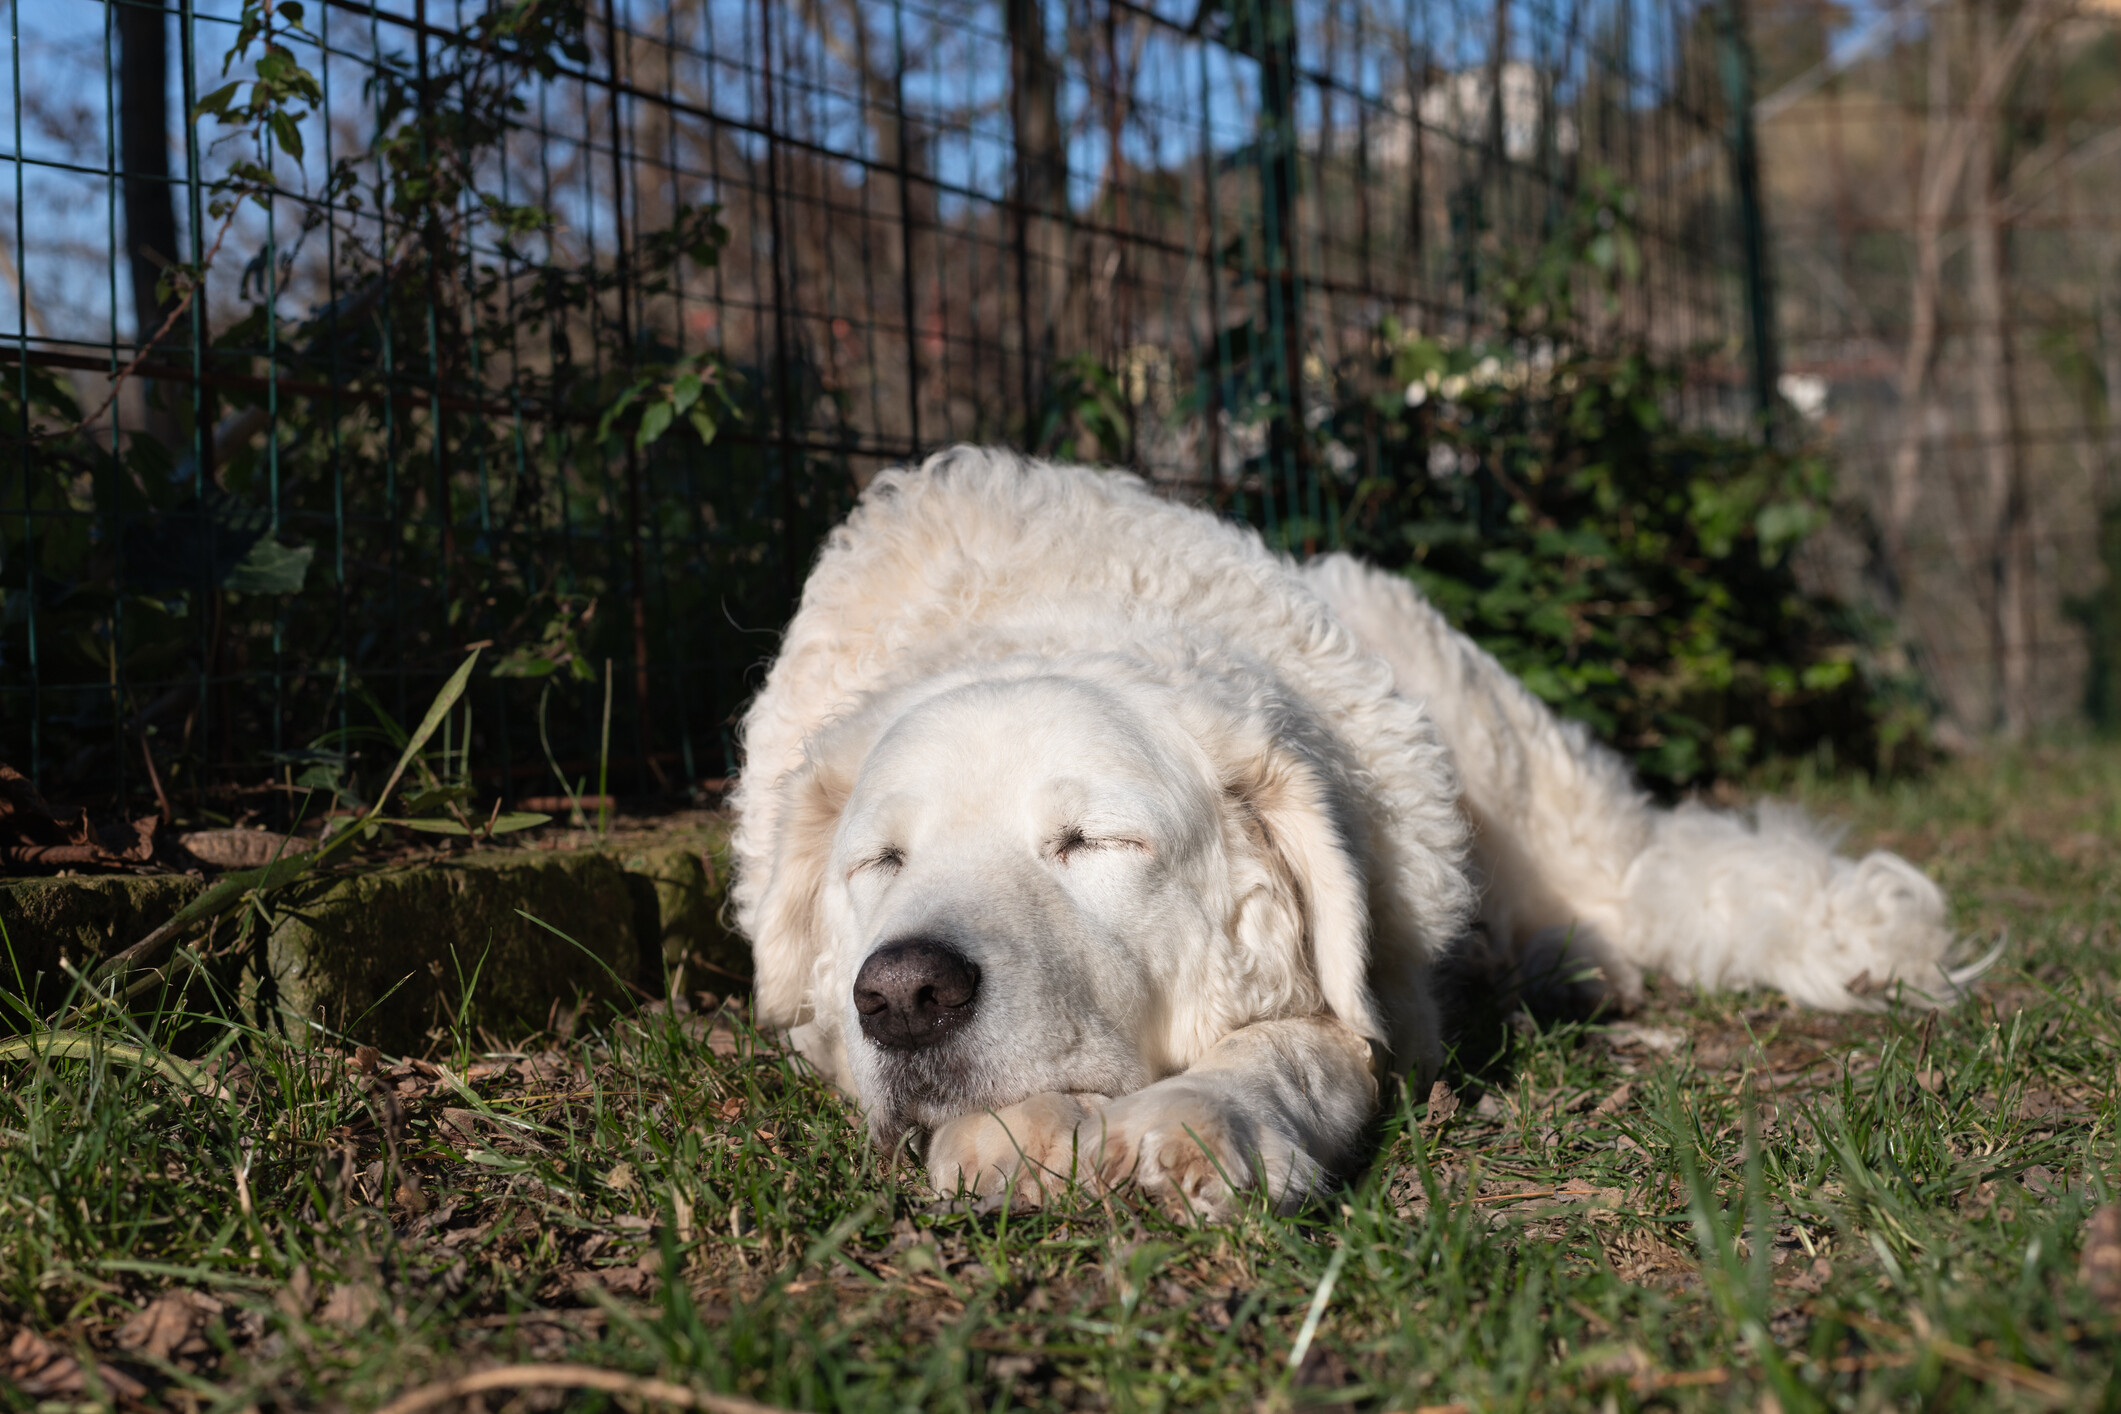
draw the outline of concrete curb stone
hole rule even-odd
[[[749,975],[748,949],[721,918],[729,875],[726,821],[712,817],[598,840],[579,831],[522,847],[481,850],[323,877],[287,887],[272,898],[275,919],[262,954],[255,946],[217,971],[256,1021],[282,1026],[303,1040],[365,1042],[394,1053],[422,1053],[432,1029],[463,1023],[505,1037],[550,1024],[557,1010],[594,998],[612,1004],[661,992],[667,969],[683,963],[686,988],[735,991]],[[85,970],[168,919],[205,885],[195,878],[164,875],[0,880],[0,985],[55,1000],[65,985],[65,964]]]

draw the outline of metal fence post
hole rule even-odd
[[[1301,483],[1310,471],[1304,434],[1303,386],[1304,325],[1301,296],[1297,158],[1299,137],[1296,124],[1297,26],[1293,0],[1251,0],[1239,20],[1236,45],[1260,63],[1260,109],[1258,137],[1264,256],[1261,274],[1267,293],[1268,346],[1276,352],[1270,366],[1279,367],[1282,410],[1272,429],[1268,459],[1285,479],[1289,517],[1300,516],[1305,502]],[[1271,507],[1275,495],[1270,478],[1262,477],[1262,495]]]
[[[1729,128],[1726,137],[1737,204],[1747,319],[1750,392],[1754,417],[1763,437],[1773,440],[1778,419],[1777,358],[1753,97],[1753,58],[1746,28],[1744,0],[1720,0],[1717,13],[1719,74],[1728,111]]]

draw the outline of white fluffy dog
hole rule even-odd
[[[1706,988],[1771,985],[1815,1007],[1855,1007],[1873,984],[1943,999],[1956,988],[1941,891],[1896,855],[1840,859],[1795,814],[1652,810],[1619,759],[1556,716],[1400,580],[1336,555],[1301,566],[1270,553],[1250,530],[1160,499],[1132,477],[963,448],[878,477],[824,551],[743,731],[748,760],[737,790],[735,906],[755,949],[756,1012],[859,1104],[880,1144],[922,1139],[936,1186],[1034,1200],[1057,1180],[1139,1184],[1162,1200],[1214,1214],[1255,1183],[1287,1208],[1357,1161],[1384,1073],[1432,1070],[1442,1057],[1431,970],[1476,924],[1518,966],[1592,966],[1608,1001],[1632,1004],[1647,968]]]

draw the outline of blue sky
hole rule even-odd
[[[18,120],[0,145],[10,159],[0,164],[0,242],[28,280],[33,310],[53,338],[97,343],[132,335],[125,285],[112,266],[112,226],[123,219],[104,169],[112,162],[108,118],[116,99],[104,65],[115,44],[103,0],[37,0],[6,5],[12,61],[0,78]],[[993,199],[1005,195],[1012,178],[1006,91],[1008,58],[997,4],[904,6],[861,0],[875,45],[890,45],[898,19],[910,68],[904,91],[913,114],[943,110],[954,118],[934,154],[943,182]],[[1224,154],[1248,142],[1258,97],[1252,62],[1156,26],[1140,27],[1135,115],[1121,142],[1126,162],[1141,167],[1196,161],[1203,137]],[[1398,88],[1409,46],[1445,69],[1480,64],[1492,33],[1493,11],[1470,1],[1366,0],[1366,43],[1329,55],[1314,43],[1302,56],[1307,69],[1330,65],[1340,82],[1378,100]],[[873,145],[850,69],[784,8],[777,52],[783,73],[817,81],[783,85],[780,120],[839,150],[866,154]],[[716,110],[740,122],[759,120],[764,103],[756,77],[758,7],[749,0],[708,0],[682,42]],[[1584,65],[1583,36],[1571,46],[1552,5],[1510,0],[1514,53],[1559,74],[1563,96]],[[1108,162],[1107,138],[1089,110],[1090,92],[1075,74],[1063,94],[1064,117],[1077,119],[1070,157],[1077,202],[1098,191]],[[197,0],[200,84],[215,86],[239,0]],[[324,63],[341,143],[363,132],[359,57]],[[1675,27],[1668,3],[1636,0],[1637,63],[1654,69]],[[310,5],[310,24],[329,25],[333,47],[366,53],[369,27],[360,16]],[[572,152],[571,94],[548,95],[557,151]],[[594,239],[597,202],[556,197],[556,213]],[[1857,43],[1883,11],[1875,0],[1859,0],[1836,43]],[[248,254],[269,237],[263,213],[252,212],[231,236],[229,245]],[[0,281],[0,335],[23,327],[13,278]],[[320,180],[326,136],[321,115],[310,122],[307,180]],[[1323,117],[1318,92],[1306,86],[1298,122],[1315,133]],[[1312,36],[1329,2],[1354,15],[1349,0],[1304,0],[1301,11]],[[1196,0],[1153,0],[1159,15],[1190,22]],[[209,175],[226,157],[209,129],[199,134]],[[1067,13],[1058,0],[1049,7],[1049,30],[1058,46]],[[659,23],[650,4],[630,3],[634,24]],[[384,47],[405,48],[404,32],[384,24]],[[410,14],[413,0],[382,0],[385,13]],[[448,0],[430,0],[430,18],[450,22]],[[285,184],[298,188],[306,174],[282,162]],[[1589,0],[1595,15],[1618,0]],[[183,111],[173,74],[172,111]],[[457,24],[476,7],[459,4]]]

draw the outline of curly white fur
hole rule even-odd
[[[1863,979],[1949,994],[1942,894],[1893,855],[1844,861],[1794,815],[1652,811],[1618,759],[1550,711],[1400,581],[1338,556],[1301,568],[1269,553],[1250,531],[1159,499],[1134,478],[962,448],[878,478],[823,553],[744,730],[747,764],[736,791],[737,916],[755,945],[757,1011],[858,1100],[881,1141],[927,1132],[937,1182],[1026,1195],[1057,1170],[1217,1209],[1250,1182],[1289,1204],[1353,1158],[1375,1097],[1372,1061],[1423,1071],[1441,1054],[1429,971],[1480,917],[1491,940],[1522,965],[1567,955],[1597,965],[1610,999],[1631,1003],[1648,968],[1706,986],[1774,985],[1815,1006],[1856,1006]],[[911,936],[947,939],[981,970],[977,1018],[945,1047],[887,1055],[862,1036],[850,994],[856,971],[877,946]]]

